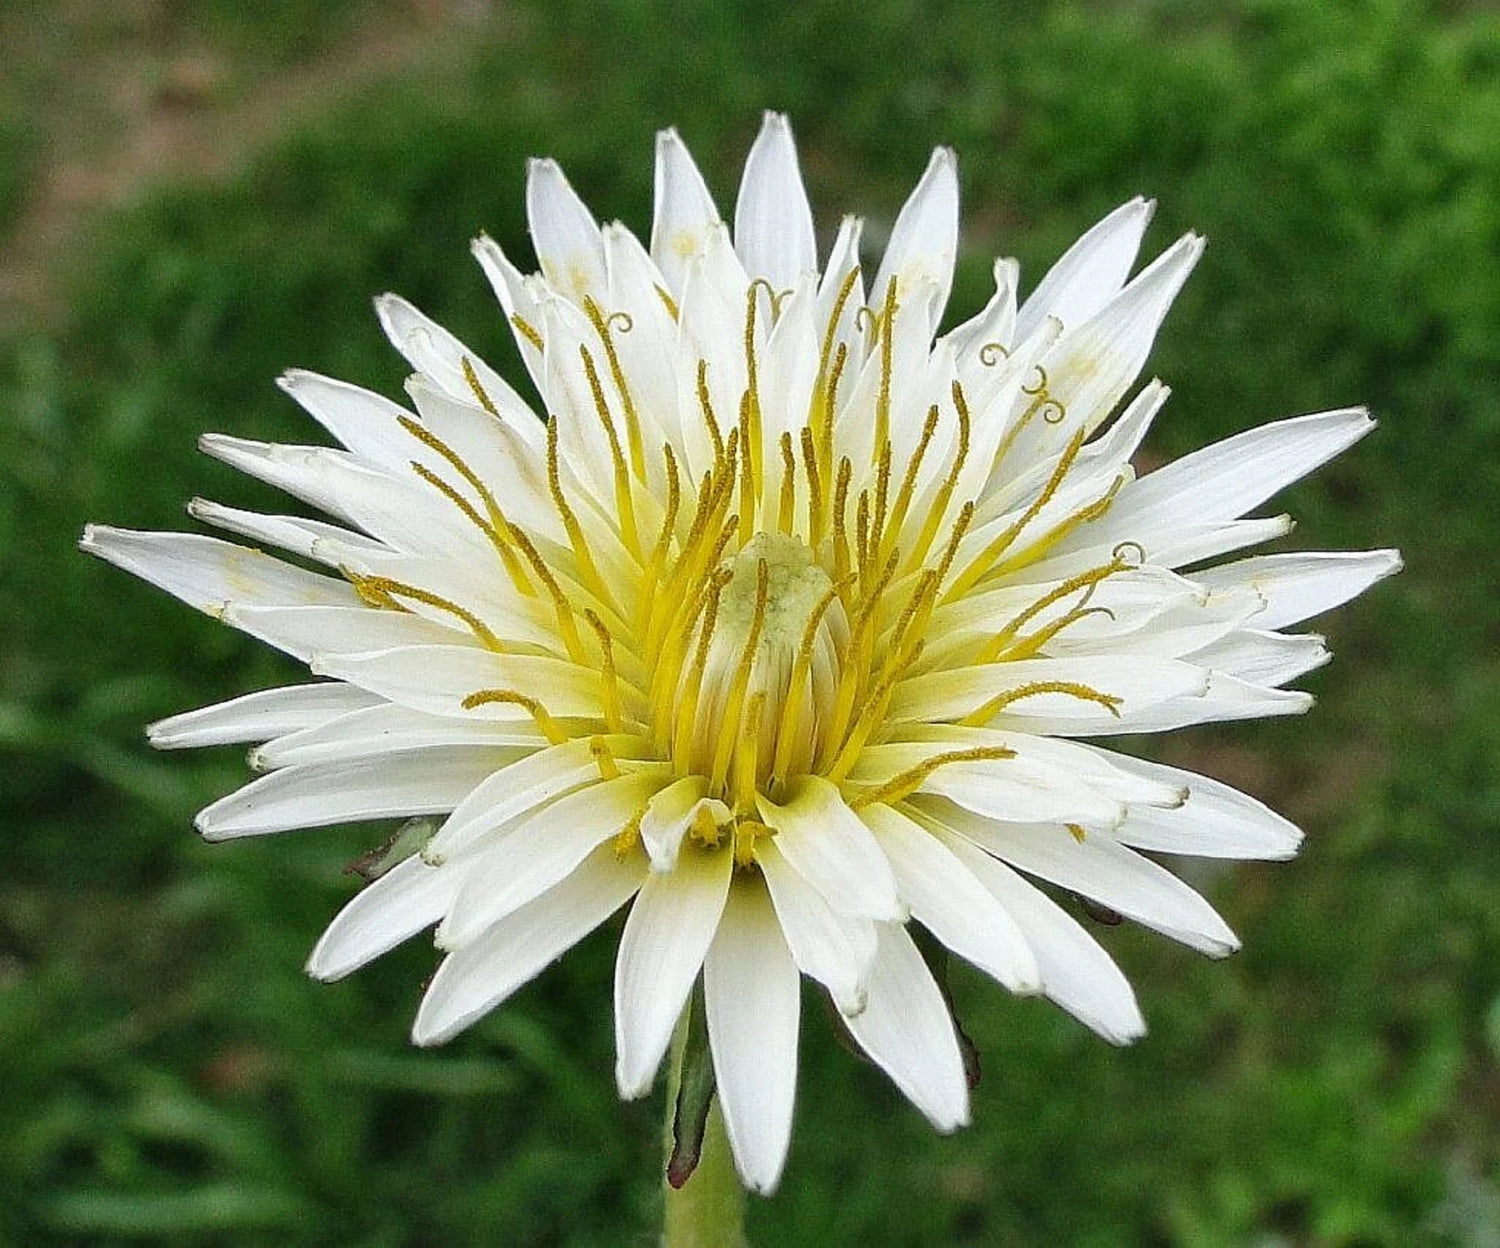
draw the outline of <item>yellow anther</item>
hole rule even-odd
[[[586,621],[595,632],[601,651],[601,682],[606,724],[611,732],[621,732],[623,719],[620,692],[613,652],[613,640],[609,631],[598,615],[592,609],[585,609],[583,613]]]
[[[769,589],[769,567],[765,559],[757,561],[757,581],[755,602],[747,635],[725,704],[725,711],[713,758],[710,792],[722,794],[746,703],[747,692],[765,620]]]
[[[1019,517],[984,548],[955,580],[943,601],[951,601],[966,594],[973,586],[993,572],[1001,556],[1055,495],[1077,457],[1082,445],[1085,433],[1081,428],[1070,440],[1043,489]]]
[[[815,547],[820,542],[822,535],[823,511],[823,495],[819,464],[811,428],[804,426],[800,438],[804,468],[808,481],[808,542]]]
[[[614,606],[613,599],[596,565],[582,529],[562,490],[560,475],[557,420],[553,418],[547,422],[547,474],[549,491],[555,508],[567,533],[583,579],[600,600]]]
[[[641,554],[635,517],[630,474],[624,457],[601,381],[591,354],[585,345],[580,344],[579,351],[598,417],[605,432],[610,451],[614,473],[615,498],[620,530],[627,549],[639,560]]]
[[[957,721],[960,726],[984,726],[1005,708],[1020,700],[1039,695],[1053,693],[1069,696],[1101,706],[1119,719],[1119,707],[1124,700],[1120,696],[1103,693],[1079,682],[1063,681],[1034,681],[1000,693]]]
[[[544,351],[544,341],[538,330],[519,314],[512,314],[510,318],[511,323],[517,332],[538,352]]]
[[[483,705],[496,704],[510,704],[519,706],[530,715],[543,735],[553,745],[561,744],[569,740],[568,734],[562,729],[537,699],[511,689],[483,689],[470,694],[462,700],[461,705],[464,710],[471,710]]]
[[[513,530],[517,547],[533,572],[551,597],[560,632],[570,657],[576,662],[583,661],[584,653],[574,620],[573,608],[551,570],[527,535],[522,530]]]
[[[1065,827],[1073,837],[1077,843],[1082,844],[1086,842],[1086,831],[1082,826],[1076,823],[1066,823]]]
[[[714,458],[716,467],[722,460],[725,450],[723,437],[714,412],[707,381],[707,373],[708,365],[706,359],[699,359],[697,367],[697,393],[701,414],[714,448]]]
[[[584,307],[602,342],[613,381],[621,398],[632,469],[636,478],[644,482],[646,478],[645,456],[638,413],[611,331],[612,326],[618,326],[620,332],[629,333],[634,325],[630,315],[623,311],[617,311],[606,317],[602,315],[598,306],[590,296],[584,296]]]
[[[834,302],[824,333],[819,362],[819,378],[829,377],[829,368],[833,353],[836,330],[860,272],[858,265],[852,265],[842,282]]]
[[[535,597],[535,590],[528,579],[511,545],[490,520],[480,515],[475,507],[450,484],[424,465],[412,460],[410,465],[416,474],[450,501],[486,538],[497,552],[514,587],[522,596]]]
[[[1078,574],[1065,580],[1027,606],[998,632],[980,651],[974,661],[981,663],[994,661],[1016,641],[1022,628],[1043,611],[1075,592],[1085,591],[1086,597],[1079,605],[1080,610],[1098,584],[1129,567],[1121,560],[1115,559],[1108,563]],[[1047,636],[1052,636],[1059,630],[1055,628]],[[1070,612],[1074,619],[1083,617]]]
[[[679,308],[676,302],[669,292],[659,285],[655,285],[654,288],[672,320],[676,322],[679,318]]]
[[[796,460],[791,433],[784,431],[780,436],[779,443],[781,453],[783,472],[780,490],[777,527],[779,532],[790,535],[794,529]]]
[[[466,383],[484,410],[494,417],[499,418],[500,414],[495,404],[484,388],[469,357],[466,355],[461,357],[461,367]]]
[[[857,810],[869,805],[880,803],[893,805],[917,790],[935,771],[944,766],[970,762],[1007,760],[1015,757],[1015,751],[1003,746],[987,746],[970,748],[939,753],[904,771],[878,786],[861,792],[849,801],[850,807]]]
[[[929,409],[918,444],[904,474],[894,502],[891,507],[888,532],[892,544],[898,541],[914,491],[921,464],[936,432],[939,416],[939,408],[935,403]]]
[[[451,600],[416,586],[382,576],[364,576],[345,569],[343,574],[350,580],[361,599],[374,607],[403,609],[395,599],[405,599],[427,605],[453,616],[466,625],[487,648],[499,652],[507,650],[504,643],[476,614]]]
[[[874,446],[877,452],[889,441],[894,325],[897,310],[896,281],[894,277],[888,281],[881,313],[880,351],[881,351],[879,388],[876,402]]]
[[[1093,522],[1106,514],[1127,478],[1122,474],[1114,479],[1105,494],[1095,501],[1080,508],[1049,529],[1045,534],[1029,543],[1024,550],[996,564],[991,570],[991,575],[1002,575],[1033,564],[1073,531],[1085,524]]]

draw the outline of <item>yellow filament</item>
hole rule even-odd
[[[751,698],[742,728],[738,735],[735,763],[735,810],[741,814],[752,814],[756,808],[757,778],[761,722],[764,714],[767,696],[764,690],[759,690]]]
[[[673,757],[680,771],[686,771],[690,763],[690,750],[705,667],[716,623],[720,596],[730,576],[714,576],[709,582],[706,599],[702,608],[702,623],[698,644],[678,706],[673,743]],[[669,687],[667,693],[669,697],[678,691]],[[675,673],[675,664],[670,671]]]
[[[1090,594],[1098,584],[1128,567],[1122,560],[1115,559],[1106,564],[1086,571],[1065,580],[1030,604],[1001,629],[980,651],[975,661],[981,663],[994,661],[1019,635],[1021,629],[1044,610],[1073,593],[1083,589]]]
[[[889,439],[892,372],[893,330],[897,307],[895,278],[891,278],[887,284],[880,320],[880,349],[881,353],[879,390],[877,395],[874,446],[877,452]]]
[[[757,495],[755,471],[759,464],[758,434],[751,428],[755,418],[755,406],[752,389],[747,389],[741,397],[739,430],[740,442],[741,491],[739,513],[746,522],[744,537],[747,541],[756,527],[756,511]]]
[[[719,425],[714,413],[707,381],[707,360],[699,359],[697,369],[697,393],[700,407],[704,422],[713,444],[715,464],[721,463],[724,453],[724,442]]]
[[[383,576],[364,576],[345,569],[343,574],[350,580],[359,596],[371,606],[402,610],[395,598],[405,598],[428,605],[452,615],[465,624],[487,648],[499,652],[508,649],[494,632],[474,613],[448,599],[426,590]]]
[[[603,388],[592,357],[586,346],[580,345],[579,350],[598,417],[605,432],[613,465],[616,504],[621,532],[628,550],[639,560],[641,554],[635,516],[630,476]]]
[[[570,739],[538,700],[517,691],[506,689],[482,689],[463,698],[461,705],[463,709],[470,710],[489,704],[509,704],[518,705],[528,712],[546,739],[553,745],[561,744]]]
[[[671,319],[675,322],[679,320],[679,306],[669,292],[659,285],[655,285],[654,289],[664,305]]]
[[[815,548],[822,536],[822,492],[819,466],[812,430],[804,425],[800,438],[804,467],[808,480],[808,543]]]
[[[861,792],[849,801],[850,807],[857,810],[869,805],[880,803],[893,805],[917,790],[935,771],[944,766],[968,762],[1005,760],[1015,757],[1015,751],[1003,746],[988,746],[949,751],[935,755],[893,777],[879,786]]]
[[[604,623],[594,611],[585,608],[584,617],[595,633],[600,646],[602,659],[601,681],[606,724],[611,732],[620,732],[622,725],[622,710],[619,686],[613,654],[613,643],[611,635]]]
[[[891,509],[888,532],[893,544],[898,539],[910,504],[921,464],[935,434],[939,416],[939,407],[935,404],[930,407],[918,444],[909,462]]]
[[[834,423],[837,412],[837,391],[848,357],[848,344],[839,343],[825,389],[826,418],[821,421],[818,439],[820,460],[826,471],[832,471]]]
[[[835,566],[835,580],[842,583],[848,578],[850,571],[850,553],[846,530],[847,499],[852,476],[852,464],[847,456],[841,458],[838,466],[831,514],[833,555]]]
[[[476,397],[482,408],[492,416],[500,419],[500,414],[496,406],[484,388],[469,357],[466,355],[461,358],[461,368],[466,382]]]
[[[836,583],[826,591],[810,613],[802,634],[793,667],[777,733],[772,772],[775,783],[779,785],[787,779],[791,755],[801,724],[804,700],[802,693],[803,683],[808,681],[818,629],[825,614],[839,596],[842,586]],[[811,702],[811,687],[806,701]]]
[[[675,456],[669,444],[663,444],[663,454],[668,493],[667,503],[658,538],[645,567],[638,607],[638,632],[643,635],[649,635],[658,604],[656,589],[669,552],[681,501],[681,488]]]
[[[1060,541],[1074,530],[1103,516],[1109,509],[1126,478],[1122,475],[1116,477],[1105,494],[1097,500],[1080,508],[1056,524],[1041,537],[1028,544],[1025,550],[995,565],[990,574],[999,575],[1025,567],[1037,561]]]
[[[885,531],[893,450],[888,441],[881,449],[878,457],[876,487],[870,535],[870,557],[872,562],[878,561],[885,549]]]
[[[971,424],[970,412],[961,385],[955,380],[952,391],[959,428],[959,442],[945,478],[928,512],[927,518],[909,557],[908,565],[913,566],[925,559],[949,505],[970,448]]]
[[[1106,607],[1075,607],[1059,619],[1019,640],[1004,650],[1001,655],[1007,662],[1035,656],[1054,636],[1078,621],[1093,615],[1103,614],[1113,620],[1116,616]]]
[[[598,306],[590,296],[584,296],[585,310],[601,339],[614,383],[621,397],[632,469],[637,479],[644,482],[646,478],[644,447],[638,414],[611,332],[611,322],[619,322],[622,333],[628,331],[631,323],[628,314],[619,312],[607,317],[603,316]]]
[[[614,605],[612,597],[598,570],[580,524],[565,497],[561,486],[559,462],[557,421],[554,417],[547,423],[547,472],[549,491],[555,507],[567,533],[582,576],[588,585],[602,601]]]
[[[552,599],[560,631],[570,657],[576,662],[583,661],[584,652],[573,617],[573,609],[552,572],[527,535],[522,530],[514,530],[514,536],[518,548]]]
[[[1080,429],[1071,439],[1043,489],[1019,517],[984,548],[955,580],[943,601],[951,601],[962,596],[978,582],[991,574],[1001,556],[1055,495],[1080,451],[1086,433]]]
[[[755,346],[755,331],[758,302],[758,287],[764,287],[770,296],[774,310],[776,294],[764,279],[755,279],[748,288],[744,335],[744,344],[747,384],[741,407],[742,439],[742,453],[746,458],[748,480],[753,490],[757,479],[764,476],[760,399],[758,389],[758,370]]]
[[[510,321],[518,333],[539,352],[544,351],[544,341],[538,330],[519,314],[512,314]]]
[[[826,326],[820,354],[818,375],[826,378],[829,374],[829,368],[833,353],[835,333],[843,312],[860,272],[858,265],[853,265],[843,280],[838,292]]]
[[[606,781],[618,778],[621,773],[608,742],[603,736],[594,736],[589,743],[590,752],[599,771],[601,779]]]
[[[1057,424],[1066,418],[1066,406],[1050,395],[1047,371],[1039,364],[1034,366],[1040,378],[1034,387],[1021,386],[1022,393],[1032,396],[1032,400],[1022,414],[1004,436],[991,462],[991,473],[998,469],[1022,432],[1039,412],[1045,413],[1043,419],[1050,424]]]
[[[796,461],[791,434],[785,431],[781,434],[779,444],[782,458],[783,470],[778,511],[778,531],[789,536],[794,528]]]
[[[1025,684],[1017,688],[1000,693],[957,721],[960,726],[983,726],[1004,708],[1022,699],[1048,693],[1062,694],[1102,706],[1118,719],[1118,708],[1124,699],[1116,695],[1106,694],[1078,682],[1064,681],[1037,681]]]
[[[858,715],[846,736],[839,753],[826,773],[827,778],[836,783],[842,781],[857,760],[870,735],[883,719],[895,684],[901,673],[893,663],[880,681],[866,697]],[[919,653],[923,643],[919,640],[913,651],[913,655]]]
[[[726,702],[713,760],[710,792],[723,792],[729,762],[740,730],[746,695],[765,619],[769,589],[769,567],[765,559],[757,561],[757,583],[755,604],[747,636]]]
[[[755,861],[755,844],[760,838],[774,836],[774,830],[760,821],[741,818],[736,821],[734,836],[734,852],[736,864],[743,869],[748,869]]]
[[[497,552],[514,587],[522,596],[535,597],[535,590],[526,576],[523,568],[511,546],[490,521],[479,515],[477,509],[450,484],[424,465],[412,460],[410,466],[422,480],[434,488],[457,507],[463,515],[483,533]]]

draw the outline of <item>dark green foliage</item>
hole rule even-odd
[[[1100,932],[1135,981],[1153,1032],[1131,1051],[1114,1051],[1048,1006],[1012,1000],[957,964],[950,984],[984,1063],[972,1130],[938,1139],[878,1074],[842,1053],[809,997],[796,1135],[782,1193],[751,1205],[752,1232],[762,1244],[1476,1244],[1500,1242],[1500,904],[1500,629],[1495,580],[1500,452],[1500,28],[1485,6],[1262,0],[1052,5],[868,0],[793,6],[562,2],[507,5],[505,21],[474,29],[439,78],[387,82],[313,130],[279,143],[226,187],[165,191],[69,250],[70,317],[11,338],[0,357],[0,803],[8,834],[0,907],[0,1243],[381,1246],[651,1242],[659,1159],[658,1107],[616,1104],[609,1013],[613,932],[601,933],[468,1036],[435,1053],[408,1048],[404,1034],[435,955],[421,940],[333,988],[300,975],[307,948],[354,883],[340,869],[387,830],[336,830],[209,848],[191,834],[192,811],[245,777],[240,754],[151,755],[142,722],[290,676],[279,658],[71,549],[85,521],[187,528],[180,505],[195,493],[273,509],[286,503],[194,453],[201,430],[292,441],[317,436],[270,383],[282,367],[304,365],[397,393],[402,369],[367,311],[370,294],[397,288],[514,375],[516,360],[466,243],[481,228],[523,257],[522,158],[555,153],[598,213],[647,228],[652,130],[677,123],[727,206],[761,106],[791,111],[821,222],[856,209],[887,226],[934,142],[958,147],[967,207],[957,312],[985,297],[991,254],[1015,251],[1032,279],[1083,227],[1137,191],[1161,197],[1152,248],[1191,225],[1212,241],[1152,360],[1175,388],[1154,445],[1173,454],[1271,417],[1366,400],[1384,421],[1376,435],[1280,502],[1302,518],[1301,547],[1401,545],[1409,571],[1325,624],[1339,661],[1307,682],[1323,700],[1309,720],[1197,733],[1158,747],[1174,761],[1223,774],[1292,813],[1311,834],[1299,861],[1202,875],[1247,947],[1221,966],[1127,928]],[[294,57],[298,25],[257,6],[184,7],[232,47]],[[0,225],[11,203],[25,120],[0,117]],[[340,22],[381,9],[345,4]]]

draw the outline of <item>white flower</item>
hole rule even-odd
[[[823,984],[858,1042],[941,1131],[967,1121],[968,1096],[955,1027],[906,926],[909,918],[1016,993],[1044,993],[1111,1042],[1129,1042],[1144,1028],[1131,988],[1104,950],[1032,878],[1078,894],[1216,957],[1238,940],[1206,901],[1147,854],[1287,858],[1301,834],[1255,800],[1213,780],[1073,740],[1304,711],[1312,698],[1285,686],[1329,657],[1319,636],[1282,631],[1348,599],[1400,565],[1395,552],[1277,554],[1203,565],[1288,532],[1290,519],[1243,517],[1371,429],[1363,409],[1322,412],[1247,431],[1136,480],[1129,462],[1168,391],[1152,380],[1120,407],[1203,243],[1188,234],[1130,279],[1152,204],[1133,199],[1085,234],[1018,307],[1016,262],[995,263],[996,294],[977,316],[937,339],[959,241],[955,157],[939,149],[899,216],[873,279],[860,268],[860,220],[845,219],[822,269],[788,122],[769,114],[747,160],[731,233],[675,131],[659,135],[650,251],[619,223],[600,228],[551,160],[531,163],[526,203],[541,274],[524,276],[488,237],[474,243],[549,421],[463,344],[394,295],[376,301],[381,325],[412,366],[410,410],[349,384],[295,370],[280,381],[341,449],[204,437],[203,450],[327,512],[336,524],[193,502],[194,517],[328,567],[324,575],[209,536],[88,528],[83,547],[305,662],[319,681],[253,694],[156,723],[150,738],[164,748],[250,741],[261,777],[202,811],[197,826],[212,841],[364,819],[445,815],[431,841],[354,897],[312,951],[310,972],[333,980],[434,924],[443,960],[414,1022],[418,1044],[442,1042],[498,1004],[625,904],[614,998],[620,1093],[645,1094],[700,972],[718,1093],[741,1177],[758,1191],[776,1185],[790,1135],[802,972]]]

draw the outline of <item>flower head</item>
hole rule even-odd
[[[348,903],[313,950],[309,971],[332,980],[434,924],[443,959],[415,1018],[417,1043],[441,1042],[484,1014],[623,906],[614,1002],[620,1092],[646,1093],[700,974],[718,1092],[741,1176],[761,1191],[777,1183],[790,1133],[802,973],[823,985],[857,1041],[940,1130],[965,1122],[969,1099],[959,1045],[940,989],[907,932],[910,921],[1017,993],[1043,993],[1109,1040],[1126,1043],[1144,1030],[1132,990],[1107,954],[1033,879],[1079,895],[1216,957],[1238,942],[1207,902],[1148,855],[1286,858],[1301,836],[1287,821],[1223,783],[1074,740],[1305,711],[1312,698],[1285,686],[1328,658],[1320,637],[1282,631],[1356,594],[1399,565],[1395,552],[1280,554],[1208,563],[1288,532],[1290,519],[1243,517],[1372,427],[1359,408],[1308,415],[1246,432],[1137,479],[1130,460],[1168,392],[1153,380],[1124,401],[1203,242],[1189,234],[1130,278],[1152,205],[1133,199],[1085,234],[1018,307],[1016,262],[996,262],[994,298],[972,319],[938,337],[959,239],[955,157],[939,149],[899,216],[873,276],[860,266],[860,221],[845,219],[822,268],[788,123],[769,114],[747,161],[731,232],[675,132],[659,135],[651,244],[593,218],[552,161],[531,163],[526,203],[541,273],[526,277],[488,237],[474,243],[542,404],[534,408],[474,353],[395,295],[376,301],[382,326],[412,367],[408,408],[343,382],[296,370],[280,383],[341,445],[337,449],[204,437],[204,450],[326,512],[334,523],[193,502],[194,517],[328,568],[323,574],[211,536],[89,528],[83,546],[301,660],[320,678],[176,716],[150,729],[162,748],[250,741],[259,778],[200,812],[198,828],[214,840],[366,819],[438,815],[435,834]]]

